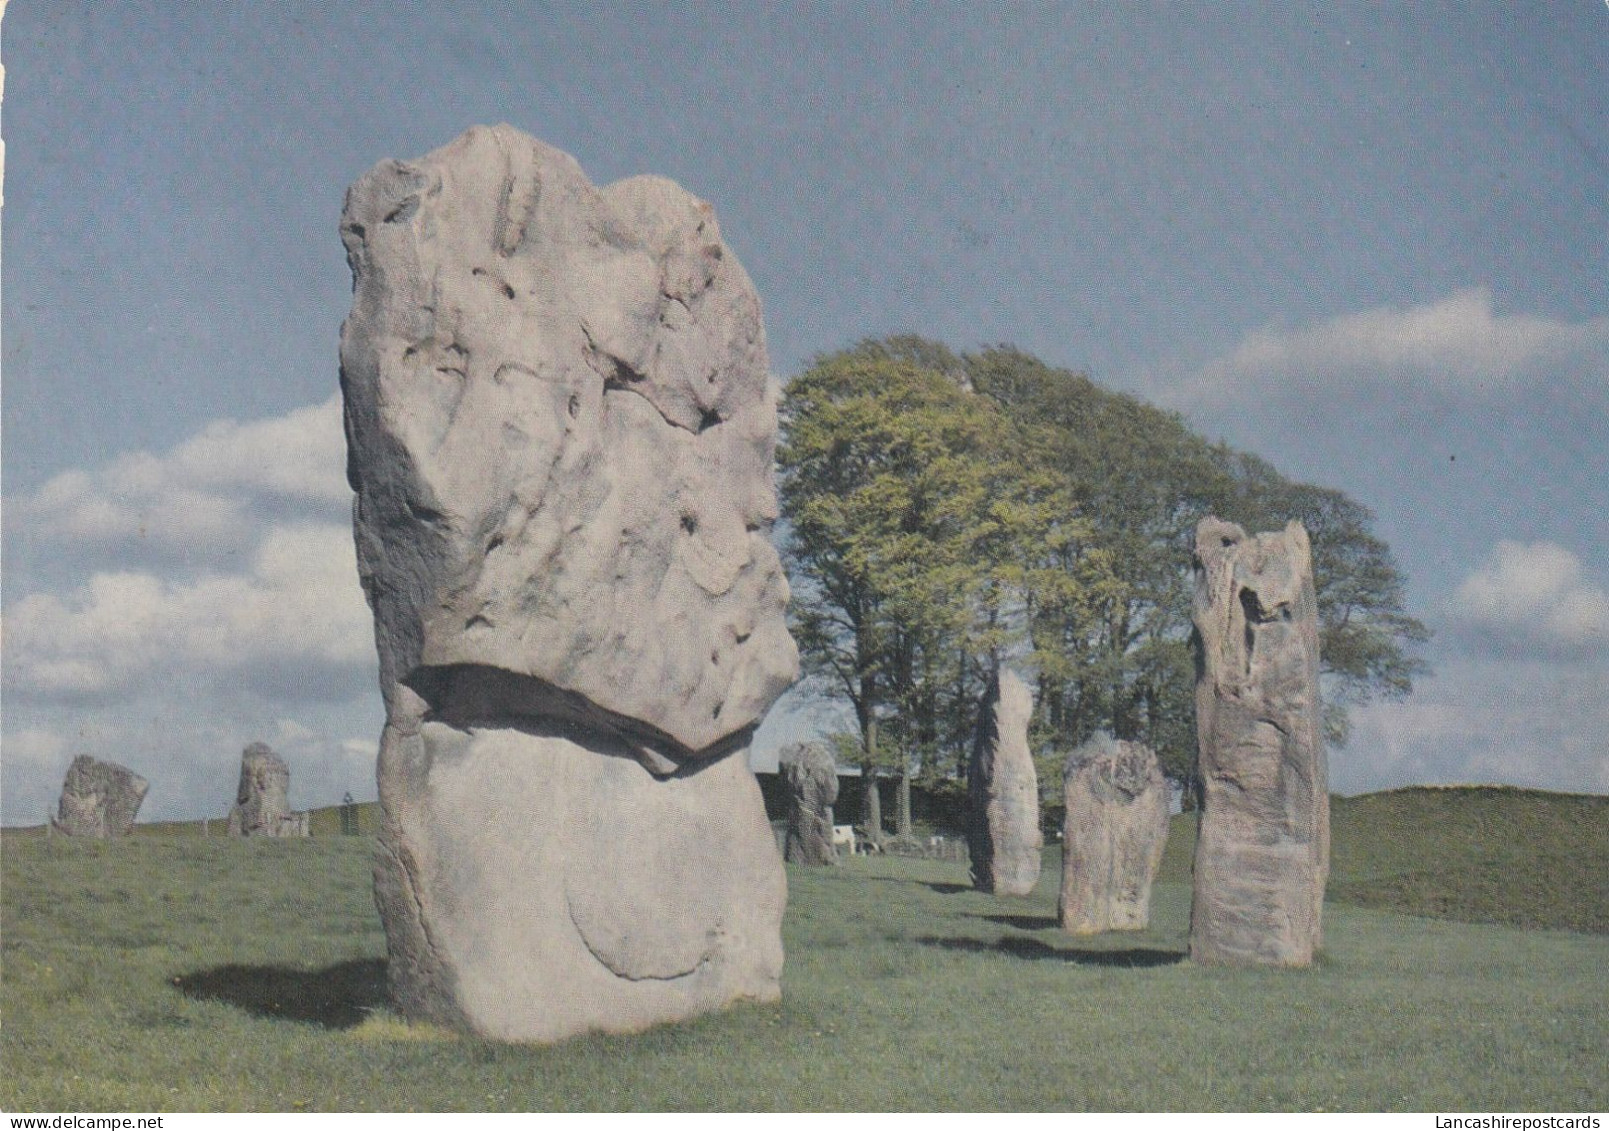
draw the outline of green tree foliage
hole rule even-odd
[[[995,347],[966,359],[970,384],[1012,420],[1026,459],[1054,473],[1097,534],[1081,551],[1100,555],[1112,579],[1099,589],[1093,616],[1037,617],[1033,623],[1039,712],[1046,739],[1064,751],[1103,729],[1121,738],[1144,740],[1158,750],[1170,772],[1180,778],[1189,770],[1194,748],[1193,659],[1189,641],[1191,598],[1191,537],[1196,521],[1213,509],[1224,483],[1212,448],[1176,416],[1134,398],[1103,389],[1084,376],[1057,369],[1010,347]]]
[[[1428,634],[1402,607],[1402,579],[1367,510],[1339,491],[1290,482],[1259,458],[1207,442],[1177,416],[1003,345],[964,356],[917,337],[867,342],[818,360],[786,388],[779,462],[788,566],[795,585],[794,624],[808,674],[819,688],[852,704],[859,725],[863,771],[948,773],[965,759],[982,685],[1004,655],[1023,662],[1038,678],[1034,744],[1053,783],[1061,754],[1100,729],[1149,742],[1175,778],[1186,777],[1194,755],[1191,555],[1195,523],[1212,512],[1257,531],[1303,520],[1314,543],[1330,738],[1344,741],[1347,706],[1406,693],[1423,667],[1410,650]]]
[[[1010,448],[1009,421],[991,402],[969,392],[941,352],[914,360],[889,347],[868,346],[822,359],[789,385],[783,408],[784,440],[779,449],[782,506],[789,528],[785,551],[795,588],[794,625],[808,677],[852,705],[862,737],[862,772],[892,767],[904,782],[915,768],[937,773],[944,755],[959,759],[985,672],[1020,639],[1024,603],[1063,604],[1079,600],[1067,572],[1047,564],[1044,551],[1089,535],[1054,478],[1033,467],[1000,458]]]

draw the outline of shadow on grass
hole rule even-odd
[[[918,943],[943,949],[980,953],[997,953],[1025,959],[1061,961],[1069,964],[1123,968],[1149,968],[1181,963],[1187,957],[1181,952],[1144,948],[1104,950],[1065,950],[1052,947],[1038,940],[1006,936],[992,942],[978,939],[929,937],[915,939]]]
[[[974,913],[969,916],[991,922],[1024,930],[1044,930],[1060,927],[1059,920],[1054,916],[1012,915],[1008,914],[978,914]]]
[[[874,876],[866,878],[873,882],[878,882],[925,887],[940,894],[947,895],[959,894],[976,890],[974,886],[970,884],[919,881],[887,876]]]
[[[233,964],[175,977],[172,984],[189,998],[225,1003],[256,1016],[316,1024],[331,1029],[355,1028],[374,1010],[387,1004],[385,959],[361,959],[344,962],[319,970],[301,970],[278,966],[253,966]]]

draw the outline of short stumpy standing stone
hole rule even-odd
[[[126,836],[132,829],[137,812],[149,787],[146,780],[122,765],[99,761],[87,755],[80,755],[73,760],[66,774],[58,806],[58,814],[52,823],[54,829],[69,836],[99,838]]]
[[[832,865],[837,863],[837,854],[833,842],[833,808],[838,792],[837,765],[830,750],[821,743],[798,743],[784,749],[779,756],[780,768],[788,788],[787,827],[784,858],[790,862],[814,865]]]
[[[1037,777],[1028,743],[1028,728],[1032,711],[1032,695],[1026,683],[1012,671],[998,671],[982,701],[968,776],[968,842],[973,883],[979,890],[1005,895],[1030,895],[1039,877],[1043,836],[1041,829]]]
[[[1191,937],[1191,958],[1205,963],[1310,965],[1321,942],[1321,911],[1328,869],[1329,829],[1326,757],[1320,734],[1318,622],[1308,535],[1295,521],[1280,532],[1248,536],[1237,526],[1210,517],[1198,525],[1196,536],[1197,721],[1204,800],[1195,860]]]
[[[1161,863],[1168,832],[1168,787],[1156,754],[1145,744],[1098,735],[1069,755],[1064,780],[1063,877],[1059,905],[1061,927],[1074,934],[1090,934],[1115,930],[1143,930],[1148,926],[1151,887]]]
[[[418,161],[384,161],[349,189],[340,229],[354,278],[353,309],[342,330],[341,369],[360,576],[373,611],[387,714],[378,767],[382,820],[375,890],[387,936],[392,994],[402,1013],[506,1040],[551,1040],[590,1030],[628,1031],[718,1008],[736,999],[778,997],[785,876],[746,752],[755,725],[797,674],[797,654],[784,624],[787,584],[767,534],[777,511],[772,472],[777,419],[758,299],[705,204],[663,178],[637,177],[597,189],[569,156],[508,127],[476,128]]]
[[[228,835],[241,836],[294,837],[306,836],[306,825],[300,814],[291,812],[288,796],[290,772],[284,760],[267,745],[259,742],[247,746],[243,752],[236,801],[230,812],[227,828]]]

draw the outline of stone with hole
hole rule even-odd
[[[1328,870],[1329,826],[1326,756],[1320,733],[1318,621],[1309,540],[1303,525],[1291,521],[1283,531],[1249,536],[1235,524],[1208,517],[1196,531],[1194,620],[1198,655],[1196,701],[1203,808],[1195,859],[1190,944],[1193,960],[1213,964],[1307,966],[1322,942],[1322,903]]]

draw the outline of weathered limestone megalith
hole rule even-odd
[[[1167,844],[1169,793],[1158,756],[1144,743],[1117,740],[1101,733],[1068,755],[1064,779],[1063,877],[1059,905],[1061,927],[1076,935],[1118,930],[1144,930],[1149,924],[1150,892]]]
[[[787,828],[784,855],[786,861],[814,865],[832,865],[837,863],[837,855],[833,840],[833,806],[837,798],[839,784],[836,762],[830,750],[823,743],[810,742],[790,745],[779,753],[780,768],[788,788],[787,805]]]
[[[1033,699],[1027,684],[1011,670],[999,670],[982,700],[968,775],[968,843],[973,884],[980,890],[1004,895],[1029,896],[1039,878],[1042,844],[1037,776],[1027,741]]]
[[[390,988],[402,1013],[501,1039],[547,1041],[591,1030],[624,1032],[779,993],[786,880],[746,752],[755,726],[797,673],[797,654],[784,622],[788,588],[767,532],[777,513],[772,469],[777,420],[758,297],[722,239],[711,208],[666,179],[641,176],[596,189],[571,157],[509,127],[477,128],[416,162],[383,161],[349,189],[340,229],[354,280],[353,308],[341,335],[341,371],[360,576],[373,611],[387,716],[377,767],[382,817],[375,892],[388,938]]]
[[[1320,731],[1318,624],[1309,539],[1301,523],[1291,522],[1283,532],[1247,536],[1238,526],[1210,517],[1197,526],[1194,619],[1198,650],[1196,698],[1200,768],[1204,794],[1194,871],[1190,956],[1201,963],[1309,966],[1321,942],[1321,917],[1329,854],[1327,766]]]
[[[87,755],[78,755],[71,764],[66,774],[58,806],[58,815],[51,821],[54,831],[77,837],[104,838],[125,836],[132,830],[138,810],[150,786],[146,780],[122,765],[99,761]]]
[[[243,750],[237,797],[228,819],[227,832],[233,836],[299,837],[308,835],[306,815],[292,812],[288,797],[290,771],[283,759],[265,743],[251,743]]]

